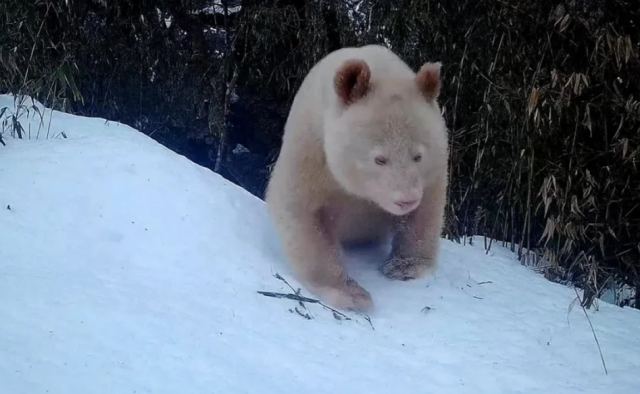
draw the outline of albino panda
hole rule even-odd
[[[334,307],[366,311],[373,306],[368,292],[348,276],[340,260],[342,246],[348,243],[379,241],[393,235],[391,254],[380,270],[389,278],[404,280],[416,278],[435,268],[446,200],[448,151],[446,127],[437,100],[440,89],[440,63],[425,63],[417,74],[389,49],[374,45],[357,48],[343,48],[328,55],[312,68],[295,96],[285,127],[282,147],[268,186],[266,198],[269,210],[287,255],[299,280],[313,293]]]

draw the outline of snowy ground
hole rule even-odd
[[[149,138],[122,124],[54,112],[48,139],[15,140],[5,133],[6,147],[0,147],[0,393],[391,393],[640,393],[640,311],[600,303],[600,311],[590,313],[610,373],[606,376],[588,323],[580,307],[569,308],[576,295],[572,289],[548,281],[517,263],[508,251],[495,246],[487,257],[480,246],[468,247],[444,241],[441,268],[433,278],[410,282],[393,282],[382,277],[374,267],[380,256],[374,250],[350,258],[353,275],[371,292],[377,307],[369,322],[362,316],[348,314],[353,320],[339,320],[318,304],[306,304],[307,311],[291,300],[266,297],[256,291],[291,292],[287,285],[273,276],[278,273],[296,287],[278,247],[262,202],[215,174],[166,149]],[[14,112],[12,98],[0,95],[0,107],[9,106],[4,116]],[[31,130],[37,129],[37,117],[31,120]],[[295,306],[311,320],[295,312]]]

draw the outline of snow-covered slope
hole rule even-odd
[[[257,291],[292,292],[284,282],[273,276],[277,273],[297,288],[278,246],[262,202],[217,175],[172,152],[137,131],[117,123],[53,112],[49,139],[16,140],[5,137],[7,147],[0,146],[0,394],[53,393],[439,393],[640,393],[640,312],[600,303],[600,311],[590,313],[610,373],[606,376],[588,323],[580,307],[569,308],[576,295],[572,289],[550,282],[517,263],[508,251],[495,246],[488,256],[479,246],[467,247],[444,241],[441,268],[433,278],[410,282],[388,281],[375,268],[381,254],[373,250],[350,256],[349,270],[373,295],[377,308],[370,318],[347,313],[351,320],[339,319],[318,304],[306,303],[306,310],[295,301],[263,296]],[[0,95],[0,106],[14,111],[12,98]],[[46,110],[45,125],[52,113]]]

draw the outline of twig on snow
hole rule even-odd
[[[306,297],[295,294],[287,293],[282,293],[262,291],[256,291],[260,294],[268,297],[279,298],[284,298],[302,302],[316,303],[320,303],[320,301],[316,299]]]
[[[361,316],[368,322],[372,330],[375,331],[375,328],[370,318],[367,314],[361,313],[357,313]]]
[[[307,312],[304,313],[295,308],[295,312],[296,312],[303,317],[310,319],[311,317],[308,310],[304,304],[304,302],[312,303],[321,305],[324,308],[332,312],[333,317],[337,320],[352,320],[352,318],[345,314],[321,302],[320,300],[300,295],[302,289],[298,288],[297,291],[287,280],[277,273],[275,273],[274,277],[286,284],[290,288],[293,293],[284,293],[261,291],[257,291],[259,294],[270,297],[277,298],[283,298],[298,301],[300,305]],[[375,328],[369,316],[363,313],[356,313],[363,317],[369,324],[371,328],[375,331]]]
[[[276,274],[275,272],[274,277],[280,280],[288,286],[296,295],[300,295],[301,291],[301,288],[295,289],[291,286],[287,280],[277,273]],[[305,310],[308,315],[310,313],[302,301],[299,301],[299,306]]]
[[[600,345],[594,328],[586,310],[584,305],[582,304],[582,300],[581,300],[576,288],[574,286],[574,290],[576,294],[576,296],[579,301],[585,316],[586,317],[592,332],[595,341],[597,346],[603,367],[606,376],[608,373],[606,365]]]
[[[313,303],[318,304],[334,313],[334,315],[337,315],[346,320],[351,320],[351,318],[339,311],[327,305],[316,299],[289,293],[283,293],[260,291],[256,292],[265,296],[277,298],[283,298],[303,302]]]
[[[309,313],[305,312],[302,312],[297,306],[292,310],[290,309],[291,312],[295,311],[297,314],[304,318],[308,320],[312,320],[313,319],[311,315]],[[306,307],[305,310],[306,312]]]

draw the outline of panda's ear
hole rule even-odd
[[[441,81],[440,77],[441,65],[440,61],[435,63],[425,63],[418,72],[415,79],[418,87],[421,92],[427,100],[433,100],[439,97],[441,86]]]
[[[343,63],[337,71],[334,78],[335,91],[340,101],[343,105],[349,105],[359,100],[367,94],[370,89],[370,70],[368,65],[364,61],[357,59],[352,59]]]

